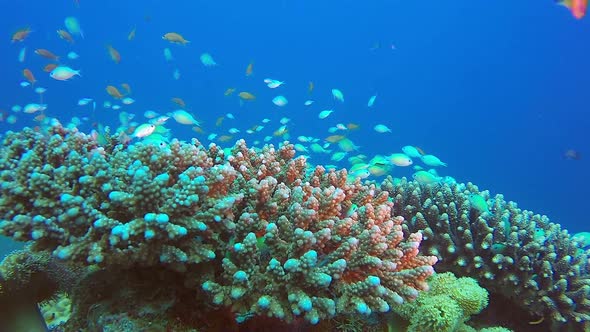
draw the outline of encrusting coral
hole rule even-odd
[[[243,141],[238,141],[229,155],[212,143],[207,149],[197,141],[186,143],[175,140],[168,145],[138,143],[126,145],[113,140],[101,147],[95,137],[55,124],[44,134],[30,129],[7,133],[0,148],[0,233],[21,241],[33,241],[31,250],[50,253],[59,259],[81,265],[95,265],[104,270],[123,271],[127,268],[164,268],[182,275],[187,288],[206,292],[214,306],[230,308],[239,322],[255,316],[269,316],[288,322],[302,316],[313,325],[322,319],[350,313],[368,315],[374,312],[388,312],[391,307],[415,298],[427,285],[425,281],[433,272],[436,257],[419,255],[422,234],[403,234],[404,219],[393,214],[393,205],[386,192],[378,190],[375,184],[348,183],[346,171],[326,171],[321,166],[309,171],[304,158],[294,158],[293,145],[285,144],[278,148],[249,149]]]

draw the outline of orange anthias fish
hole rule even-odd
[[[58,64],[52,63],[45,65],[43,69],[44,72],[48,72],[48,73],[52,71],[57,67],[58,67]]]
[[[332,143],[336,143],[344,139],[346,137],[343,135],[331,135],[326,138],[325,141]]]
[[[48,59],[55,61],[59,61],[59,56],[56,55],[50,51],[46,49],[37,49],[33,52],[36,54]]]
[[[232,139],[233,136],[229,135],[223,135],[218,138],[220,142],[226,142]]]
[[[27,79],[29,83],[33,84],[37,81],[36,80],[32,72],[27,68],[23,70],[23,76]]]
[[[250,62],[247,67],[245,72],[246,76],[251,76],[253,73],[253,67],[254,63],[252,62]]]
[[[359,125],[355,123],[348,123],[346,126],[347,129],[350,130],[354,130],[359,129],[360,125]]]
[[[129,84],[127,83],[122,83],[121,86],[126,92],[127,94],[131,94],[131,88]]]
[[[60,29],[61,30],[57,30],[57,33],[60,38],[65,40],[70,43],[73,43],[74,41],[74,40],[71,34],[67,31]]]
[[[175,97],[171,98],[171,101],[176,104],[182,108],[185,108],[186,106],[186,104],[184,100],[178,97]]]
[[[556,0],[559,4],[564,6],[569,9],[572,14],[576,19],[580,19],[584,17],[586,13],[588,5],[588,0]]]
[[[185,45],[188,43],[190,43],[190,41],[186,40],[183,36],[178,33],[172,32],[167,32],[169,33],[164,34],[162,38],[163,39],[168,41],[172,43],[175,43]]]
[[[109,55],[113,61],[117,64],[119,64],[121,60],[121,56],[119,52],[114,48],[110,45],[107,45],[107,48]]]
[[[248,92],[241,92],[237,95],[243,100],[253,101],[257,98],[252,94]]]
[[[27,28],[20,29],[13,34],[11,40],[13,43],[16,42],[21,42],[25,40],[32,31],[29,27],[25,27]]]
[[[116,99],[120,99],[123,98],[123,94],[115,87],[111,85],[110,85],[106,87],[106,90],[109,95]]]

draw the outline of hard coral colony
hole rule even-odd
[[[346,171],[326,171],[320,166],[308,171],[305,158],[292,159],[295,153],[292,145],[286,144],[277,149],[269,145],[260,151],[248,149],[243,141],[238,141],[229,156],[213,143],[207,150],[196,139],[191,144],[174,141],[166,148],[142,143],[125,146],[113,140],[101,147],[93,137],[55,124],[47,135],[28,129],[18,133],[9,133],[5,139],[0,160],[2,233],[22,241],[33,241],[31,251],[52,252],[54,257],[77,266],[90,266],[117,275],[133,269],[156,268],[175,272],[194,294],[203,293],[211,305],[230,308],[236,317],[267,316],[290,322],[302,317],[311,324],[339,315],[387,312],[394,306],[417,297],[419,291],[427,289],[426,279],[432,274],[436,257],[419,255],[420,233],[404,234],[402,230],[403,218],[392,214],[393,205],[387,192],[378,190],[375,185],[347,182]],[[346,213],[353,204],[359,207],[353,214]],[[72,326],[77,320],[73,320],[68,327],[73,330],[85,326]]]

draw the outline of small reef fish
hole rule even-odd
[[[67,54],[67,58],[71,60],[75,60],[79,58],[79,55],[75,52],[72,51]]]
[[[360,147],[354,144],[350,139],[346,138],[345,138],[337,142],[339,147],[342,151],[351,152],[359,149]]]
[[[343,103],[344,101],[344,97],[342,91],[338,89],[332,89],[332,94],[335,100],[337,100]]]
[[[413,146],[408,146],[410,145],[402,147],[402,151],[407,155],[412,158],[421,158],[422,154],[419,149]]]
[[[126,92],[127,94],[131,94],[131,89],[130,85],[126,83],[122,83],[121,86]]]
[[[200,57],[200,60],[203,65],[207,67],[211,67],[216,66],[218,65],[211,55],[212,54],[207,53],[203,53]]]
[[[27,68],[26,67],[23,71],[23,75],[27,80],[30,84],[34,84],[36,81],[36,80],[31,70]]]
[[[91,101],[92,103],[92,99],[90,98],[83,98],[79,100],[78,103],[79,106],[83,106],[88,105]]]
[[[374,126],[374,130],[379,133],[381,133],[392,132],[390,128],[389,128],[385,125],[382,124],[378,124]]]
[[[18,60],[20,63],[24,63],[26,55],[26,47],[23,47],[20,51],[18,56]]]
[[[150,122],[156,125],[156,126],[161,125],[162,125],[167,122],[168,119],[170,119],[170,117],[165,115],[161,115],[156,118],[152,119]]]
[[[343,151],[337,151],[339,152],[335,152],[331,157],[331,160],[334,161],[338,162],[344,159],[348,153]]]
[[[308,84],[308,92],[310,95],[313,91],[314,89],[314,85],[315,86],[313,81],[310,81]]]
[[[56,80],[64,81],[68,80],[74,76],[81,76],[79,70],[75,70],[69,67],[65,66],[58,66],[50,72],[50,77]]]
[[[336,143],[346,138],[344,135],[331,135],[326,138],[325,141],[332,143]]]
[[[51,63],[44,66],[43,71],[48,73],[54,70],[58,65],[59,64]]]
[[[573,160],[579,160],[581,159],[581,155],[577,150],[571,149],[569,149],[564,152],[564,156],[566,159]]]
[[[119,52],[111,45],[107,45],[107,50],[111,60],[117,64],[119,64],[121,60],[121,56]]]
[[[52,52],[46,49],[37,49],[33,52],[36,54],[45,58],[55,61],[59,61],[59,56],[56,55]]]
[[[429,172],[421,170],[413,174],[413,179],[422,184],[430,184],[437,183],[441,181],[441,178]]]
[[[135,130],[132,135],[132,137],[141,138],[146,137],[150,135],[155,132],[156,126],[153,124],[143,124],[138,126]]]
[[[170,42],[173,43],[185,45],[188,43],[190,43],[190,41],[186,40],[181,34],[174,32],[168,32],[163,35],[162,39]]]
[[[280,95],[273,98],[272,102],[276,105],[280,107],[281,107],[285,106],[288,102],[288,100],[283,96]]]
[[[60,30],[57,30],[57,33],[60,38],[70,43],[74,43],[74,40],[72,36],[68,31],[62,29],[58,29]]]
[[[584,17],[586,13],[588,5],[588,0],[557,0],[557,3],[569,9],[572,14],[576,19],[580,19]]]
[[[355,123],[348,123],[346,126],[348,130],[355,130],[360,128],[360,125],[359,125]]]
[[[167,114],[170,116],[177,122],[181,124],[189,125],[193,125],[200,126],[200,123],[189,113],[184,110],[180,109],[179,109]]]
[[[369,108],[373,107],[374,104],[376,99],[377,95],[372,95],[374,96],[371,96],[367,104],[367,105]]]
[[[65,24],[66,29],[70,34],[75,36],[79,36],[84,39],[83,31],[81,29],[79,22],[76,17],[66,17],[64,21],[64,26]]]
[[[47,105],[45,104],[32,103],[25,105],[23,108],[23,112],[26,113],[30,114],[45,110],[47,107]]]
[[[469,201],[472,207],[477,210],[481,213],[488,212],[486,213],[491,213],[488,207],[488,205],[485,199],[485,198],[480,195],[472,193],[469,196]]]
[[[279,87],[285,83],[285,82],[272,79],[268,78],[266,79],[264,79],[264,81],[267,85],[269,88],[274,89]]]
[[[171,50],[168,48],[164,48],[164,51],[163,51],[165,59],[168,62],[172,61],[175,58],[173,58]]]
[[[172,99],[171,97],[171,101],[182,108],[185,108],[186,106],[186,105],[185,101],[181,98],[177,97],[173,97]]]
[[[331,153],[331,150],[327,150],[323,147],[317,143],[313,143],[310,145],[310,149],[315,153]]]
[[[106,92],[112,97],[116,99],[121,99],[123,98],[123,94],[114,86],[110,85],[106,87]]]
[[[447,164],[443,162],[437,157],[433,155],[422,155],[421,158],[422,162],[427,165],[432,167],[447,166]]]
[[[319,113],[318,116],[319,119],[324,119],[328,117],[332,112],[333,114],[333,110],[329,109],[331,110],[324,110]]]
[[[382,176],[386,175],[388,173],[389,169],[388,165],[374,164],[376,165],[368,165],[370,166],[366,169],[370,172],[371,175],[379,177]]]
[[[158,116],[159,114],[156,112],[152,110],[146,110],[143,115],[145,115],[143,116],[149,119],[152,119]]]
[[[133,27],[131,31],[129,33],[127,37],[128,41],[132,41],[135,38],[136,34],[136,27]]]
[[[238,94],[238,95],[241,100],[249,101],[253,101],[257,98],[254,95],[248,92],[243,91]]]
[[[136,101],[132,98],[130,97],[126,97],[122,99],[122,103],[125,105],[130,105],[134,103]]]
[[[12,43],[24,41],[32,31],[29,26],[18,30],[12,35],[11,40]]]
[[[304,102],[304,106],[309,106],[313,104],[315,102],[312,100],[307,100]]]
[[[401,167],[406,167],[412,165],[413,163],[412,159],[407,155],[402,153],[395,153],[389,156],[389,160],[393,165]]]
[[[233,92],[237,89],[233,88],[229,88],[224,92],[224,96],[229,96],[233,94]]]
[[[354,172],[349,172],[348,177],[351,181],[355,181],[357,179],[364,179],[370,176],[371,174],[369,170],[367,169],[360,169]]]
[[[254,63],[252,62],[250,62],[247,67],[245,73],[246,76],[251,76],[253,73],[253,67]]]

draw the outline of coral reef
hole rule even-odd
[[[0,264],[0,331],[45,331],[46,326],[36,304],[51,300],[58,290],[67,291],[71,290],[78,276],[77,270],[52,257],[49,253],[43,252],[33,253],[27,250],[18,250],[6,256]]]
[[[273,317],[288,322],[302,318],[313,325],[323,319],[352,313],[366,315],[376,312],[388,312],[391,307],[416,298],[421,290],[427,289],[426,279],[432,274],[437,257],[419,255],[422,233],[403,234],[404,219],[393,214],[393,204],[386,191],[379,191],[375,184],[348,183],[346,171],[326,171],[321,166],[309,171],[304,157],[295,159],[293,146],[287,143],[276,149],[270,145],[255,151],[239,140],[228,155],[214,143],[206,148],[195,139],[190,144],[174,140],[169,145],[141,143],[126,145],[110,137],[102,147],[95,137],[55,123],[44,134],[30,129],[7,133],[0,148],[0,233],[21,241],[33,241],[31,249],[38,252],[50,252],[53,257],[82,266],[97,266],[99,270],[120,273],[149,268],[167,269],[181,275],[183,286],[207,297],[214,307],[229,308],[239,323],[257,316]]]
[[[439,272],[451,271],[458,276],[469,276],[474,278],[491,293],[499,294],[531,314],[530,321],[545,319],[554,331],[566,329],[583,330],[590,316],[590,281],[588,253],[581,249],[581,245],[557,224],[550,222],[547,217],[534,214],[529,211],[519,209],[514,202],[506,202],[501,194],[491,197],[488,191],[480,191],[474,184],[445,183],[426,185],[404,179],[396,180],[390,178],[382,183],[381,189],[389,192],[394,199],[394,214],[403,216],[409,221],[402,226],[407,233],[422,232],[424,237],[422,247],[425,253],[438,256],[439,262],[436,267]]]

